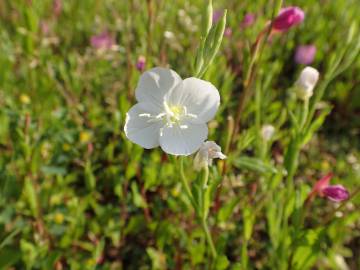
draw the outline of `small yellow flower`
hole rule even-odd
[[[328,161],[324,160],[325,161],[322,161],[321,165],[321,169],[324,171],[326,171],[330,169],[330,165]]]
[[[62,224],[64,220],[64,216],[63,214],[58,212],[58,213],[55,214],[54,219],[55,223],[60,224]]]
[[[47,142],[44,142],[41,146],[40,151],[43,158],[48,158],[51,150],[51,144]]]
[[[79,137],[80,142],[82,143],[86,143],[90,141],[91,137],[91,133],[87,131],[81,131]]]
[[[62,146],[63,150],[66,152],[70,151],[71,147],[68,143],[64,143]]]
[[[63,197],[60,195],[59,194],[51,196],[50,200],[50,204],[53,205],[60,205],[63,201]]]
[[[87,266],[94,266],[96,263],[95,259],[91,258],[86,261]]]
[[[29,96],[25,94],[21,94],[19,100],[20,98],[20,102],[25,105],[30,104],[31,100]]]
[[[177,185],[175,187],[171,189],[171,193],[173,197],[178,197],[180,194],[180,187],[181,186]]]

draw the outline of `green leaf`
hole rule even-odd
[[[241,157],[235,160],[234,161],[234,166],[240,169],[249,169],[247,170],[253,171],[264,174],[269,173],[277,173],[277,169],[273,166],[264,162],[261,160],[257,158],[251,157]]]
[[[66,173],[66,168],[62,167],[54,166],[43,166],[41,167],[41,171],[45,176],[58,175],[65,175]]]
[[[215,269],[219,270],[223,270],[227,269],[230,264],[229,260],[228,259],[225,255],[221,255],[216,258],[215,267]]]
[[[15,264],[16,262],[20,260],[21,256],[21,252],[19,252],[19,250],[15,248],[2,248],[0,251],[1,256],[0,257],[0,269],[6,269],[11,266]]]
[[[212,0],[209,0],[208,3],[204,9],[205,13],[203,16],[202,27],[202,33],[204,37],[208,34],[212,26],[213,11]]]
[[[24,186],[24,192],[25,196],[28,201],[30,208],[34,217],[37,217],[38,215],[38,208],[37,204],[36,191],[32,182],[30,178],[26,177],[25,179]]]
[[[326,235],[324,229],[319,229],[317,230],[309,230],[305,231],[296,250],[293,262],[292,269],[299,269],[303,270],[310,269],[315,263],[319,257],[321,250],[321,246],[325,239],[324,239]]]
[[[294,114],[291,110],[289,107],[287,111],[290,118],[291,122],[295,129],[295,130],[297,134],[300,128],[298,127],[300,127],[299,122],[295,115]]]
[[[211,64],[220,47],[223,37],[225,29],[226,23],[226,19],[227,11],[225,10],[223,14],[222,18],[216,25],[211,28],[205,40],[203,53],[204,63],[204,64],[199,74],[199,78],[200,76],[201,78]]]
[[[146,203],[141,195],[139,191],[138,186],[136,182],[132,182],[131,186],[133,201],[134,205],[141,208],[145,208],[147,207]]]
[[[166,269],[166,258],[164,253],[151,247],[150,247],[146,249],[146,251],[151,260],[152,264],[152,269],[155,270],[159,270]]]
[[[58,251],[52,251],[44,261],[43,264],[43,269],[54,269],[55,264],[61,256],[61,253]]]
[[[310,140],[316,131],[321,127],[325,120],[327,116],[331,111],[331,109],[332,108],[328,107],[324,109],[320,114],[313,122],[306,131],[303,137],[302,142],[303,145],[307,144]]]
[[[218,218],[219,222],[223,222],[229,219],[234,210],[234,209],[241,199],[240,197],[234,197],[236,198],[232,198],[227,201],[224,206],[220,208],[217,218]]]
[[[96,185],[96,179],[93,173],[92,166],[90,160],[87,160],[85,166],[85,179],[86,185],[89,190],[94,190]]]
[[[20,232],[20,229],[16,229],[13,231],[4,238],[6,239],[2,240],[2,242],[0,244],[0,250],[8,244],[10,244],[11,240]]]

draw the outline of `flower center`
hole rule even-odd
[[[174,105],[176,106],[170,106],[168,111],[167,112],[167,120],[168,124],[175,124],[179,123],[182,118],[182,117],[186,115],[186,107],[182,106]]]
[[[183,119],[196,119],[197,117],[198,116],[187,112],[187,110],[186,106],[180,105],[169,105],[165,100],[163,104],[164,106],[164,112],[158,114],[158,115],[154,116],[148,113],[144,113],[139,115],[141,117],[145,117],[150,119],[146,122],[154,122],[163,121],[163,123],[169,127],[173,127],[175,125],[179,125],[180,129],[184,129],[188,128],[188,126],[181,123]]]

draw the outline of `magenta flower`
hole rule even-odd
[[[142,56],[139,56],[136,64],[136,68],[141,72],[144,70],[146,62],[146,58],[145,57],[141,55]]]
[[[223,14],[223,10],[215,10],[213,13],[213,18],[212,16],[213,23],[215,23],[219,21]]]
[[[244,17],[242,23],[241,21],[241,26],[244,28],[251,26],[255,21],[255,15],[251,13],[247,13]]]
[[[330,200],[336,202],[340,202],[349,198],[349,192],[341,185],[329,185],[329,186],[323,189],[322,191],[323,195],[327,197]]]
[[[304,11],[297,7],[286,7],[288,8],[283,8],[279,13],[277,17],[274,19],[273,24],[273,29],[279,31],[286,31],[292,27],[297,25],[301,23],[304,19],[305,16]]]
[[[329,185],[329,183],[333,175],[334,174],[330,173],[325,176],[316,182],[310,194],[309,195],[307,200],[311,200],[314,196],[318,195],[322,197],[325,197],[332,201],[336,202],[340,202],[349,198],[349,193],[346,189],[346,188],[341,185]]]
[[[313,45],[302,45],[297,47],[295,55],[295,62],[299,64],[310,65],[314,60],[316,52],[316,47]]]
[[[110,49],[115,43],[113,38],[109,33],[105,31],[100,34],[96,35],[93,35],[90,40],[91,46],[97,49]]]

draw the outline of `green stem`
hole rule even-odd
[[[248,267],[248,254],[247,250],[248,242],[245,238],[241,248],[241,261],[242,269],[247,269]]]
[[[201,194],[200,196],[202,201],[201,204],[201,209],[198,209],[202,212],[199,215],[202,221],[202,226],[205,233],[206,239],[210,247],[212,257],[215,259],[217,256],[217,252],[213,242],[211,234],[208,227],[206,219],[207,219],[208,211],[209,207],[207,195],[208,189],[207,185],[209,176],[209,170],[208,166],[206,166],[203,171],[201,186]]]
[[[205,189],[207,188],[207,186],[209,175],[209,169],[207,165],[204,169],[203,177],[202,182],[202,188]]]
[[[208,167],[204,168],[204,171],[201,184],[202,184],[200,193],[200,202],[196,202],[192,193],[187,179],[185,175],[184,168],[184,157],[180,157],[180,177],[186,193],[192,204],[194,208],[197,215],[201,221],[201,223],[207,242],[210,246],[211,254],[214,259],[217,257],[217,252],[214,245],[206,220],[208,208],[209,207],[205,202],[207,194],[206,193],[207,189],[206,189],[209,176],[209,171]]]
[[[195,210],[197,213],[197,204],[195,201],[193,196],[187,179],[184,172],[184,158],[182,157],[180,157],[180,176],[182,183],[182,184],[185,189],[185,191]]]
[[[202,227],[205,233],[206,239],[210,247],[212,257],[215,259],[217,258],[217,252],[214,245],[211,234],[210,232],[205,218],[202,218]]]
[[[244,78],[243,87],[243,91],[240,95],[238,105],[235,116],[235,125],[233,133],[231,142],[234,143],[235,137],[237,133],[240,133],[242,112],[243,112],[247,98],[251,95],[251,91],[252,83],[257,72],[256,64],[261,60],[267,41],[270,35],[272,30],[273,20],[276,15],[277,10],[282,1],[278,3],[274,2],[274,6],[271,20],[269,25],[262,30],[257,37],[257,38],[253,47],[254,49],[251,54],[250,62]]]
[[[288,192],[288,193],[292,193],[293,187],[293,179],[297,168],[300,149],[300,147],[297,141],[297,140],[296,136],[291,142],[288,149],[286,156],[285,162],[285,166],[287,173],[287,181],[286,185]]]
[[[285,202],[286,204],[289,203],[294,193],[294,176],[298,165],[298,161],[300,150],[300,146],[297,139],[297,134],[295,137],[291,139],[291,141],[286,154],[285,161],[285,168],[287,171],[286,187]],[[279,262],[285,262],[286,259],[288,264],[292,259],[292,251],[289,251],[286,242],[286,238],[289,232],[288,223],[288,214],[284,209],[282,216],[282,232],[283,237],[281,247],[281,254],[282,258]],[[289,254],[289,256],[286,255]]]
[[[301,113],[300,130],[303,130],[305,127],[305,123],[306,125],[309,111],[309,99],[305,99],[303,103],[303,109]]]

